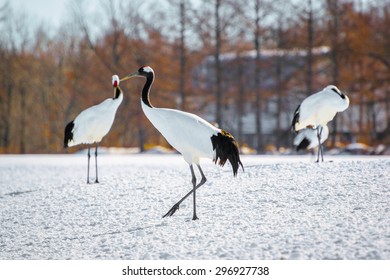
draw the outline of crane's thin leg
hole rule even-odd
[[[95,164],[96,174],[96,178],[95,183],[99,183],[98,178],[98,168],[97,164],[98,148],[98,143],[96,143],[95,154]]]
[[[317,136],[319,144],[318,147],[317,161],[316,161],[318,164],[320,157],[320,153],[321,155],[322,161],[323,163],[323,147],[321,141],[321,136],[323,128],[322,126],[318,126],[317,129]]]
[[[88,152],[87,156],[88,158],[88,162],[87,169],[88,167],[87,172],[87,184],[89,184],[89,176],[90,162],[90,146],[88,146]]]
[[[190,168],[192,176],[193,192],[193,220],[197,220],[198,218],[196,214],[196,179],[195,174],[193,169],[193,165],[190,165]]]
[[[324,151],[323,147],[323,143],[322,142],[320,147],[321,149],[321,161],[323,162],[324,161],[323,156],[323,149]],[[323,126],[321,126],[320,131],[320,135],[322,135],[323,130]]]
[[[189,196],[193,193],[193,191],[197,189],[204,184],[207,180],[200,166],[201,165],[197,165],[199,170],[202,177],[200,182],[194,189],[189,192],[180,200],[162,217],[172,216],[179,208],[180,204]],[[192,171],[190,172],[193,172],[193,168],[191,168]]]
[[[201,175],[202,176],[201,181],[197,188],[204,184],[207,180],[199,164],[197,165]]]
[[[321,161],[323,162],[324,161],[323,156],[323,145],[321,142]],[[321,125],[321,136],[322,134],[323,128]]]

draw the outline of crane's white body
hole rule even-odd
[[[336,92],[332,89],[339,91],[335,86],[328,86],[321,91],[310,96],[303,100],[300,106],[299,111],[299,117],[296,122],[294,126],[295,132],[305,128],[310,127],[324,126],[335,117],[336,113],[341,112],[347,109],[349,105],[349,98],[344,95],[345,98],[343,98]]]
[[[304,140],[308,141],[309,145],[305,148],[309,150],[315,148],[319,146],[318,137],[318,131],[315,129],[307,128],[299,131],[297,135],[295,136],[294,141],[294,146],[299,146]],[[325,142],[327,139],[329,135],[329,129],[327,125],[326,125],[322,127],[321,134],[320,133],[321,144]]]
[[[74,120],[73,137],[68,143],[68,146],[74,146],[80,144],[88,144],[99,143],[102,139],[110,130],[114,121],[116,112],[121,103],[123,99],[123,94],[121,93],[118,98],[109,98],[100,103],[96,105],[86,109],[79,114]]]
[[[214,159],[215,157],[215,152],[212,146],[211,137],[218,134],[221,130],[213,126],[203,119],[194,114],[172,109],[149,107],[141,101],[142,108],[146,116],[156,128],[165,138],[172,147],[182,154],[185,161],[190,164],[194,163],[199,165],[199,159],[204,157]]]

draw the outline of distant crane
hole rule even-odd
[[[87,181],[89,185],[90,153],[90,148],[92,144],[96,144],[95,153],[95,162],[96,176],[95,183],[99,183],[98,176],[97,158],[98,154],[98,144],[109,131],[114,121],[116,112],[123,99],[123,93],[119,85],[120,81],[118,75],[112,75],[112,84],[114,88],[114,97],[106,99],[101,103],[83,110],[75,119],[66,125],[64,135],[64,148],[66,148],[81,144],[88,144],[88,158]]]
[[[300,130],[294,139],[294,147],[295,145],[297,151],[305,149],[310,150],[316,148],[318,145],[318,139],[317,130],[312,128],[306,128],[301,130]],[[329,129],[327,125],[323,125],[321,129],[320,135],[321,143],[322,144],[326,141],[329,135]],[[319,160],[320,156],[320,154],[323,162],[323,149],[321,144],[318,148],[317,159],[317,163]]]
[[[336,113],[346,110],[349,106],[349,98],[334,85],[329,85],[321,91],[309,96],[299,105],[295,111],[292,123],[292,129],[296,132],[307,128],[316,129],[319,149],[322,153],[323,150],[321,137],[323,128],[330,121],[335,117]],[[317,161],[319,163],[319,153]]]
[[[154,80],[154,71],[150,66],[140,67],[136,72],[124,77],[121,81],[126,80],[135,76],[146,77],[146,82],[142,90],[141,105],[146,116],[157,129],[175,149],[181,153],[184,159],[189,165],[192,177],[192,185],[193,189],[174,205],[163,217],[172,216],[179,208],[179,206],[192,192],[193,196],[193,220],[197,220],[196,207],[196,190],[206,182],[206,178],[200,166],[200,158],[204,157],[213,159],[213,161],[223,167],[227,160],[231,163],[233,171],[233,175],[236,176],[239,166],[243,167],[240,160],[238,144],[232,135],[225,131],[215,127],[203,119],[193,114],[173,109],[159,108],[153,107],[149,99],[149,95],[150,89]],[[201,181],[197,185],[193,165],[196,164],[201,175]]]

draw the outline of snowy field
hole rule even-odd
[[[230,165],[219,168],[209,160],[203,160],[202,165],[208,181],[197,193],[199,221],[192,221],[192,196],[184,202],[173,217],[161,218],[181,197],[191,189],[191,179],[189,167],[179,155],[103,155],[99,157],[100,184],[86,185],[86,155],[0,155],[0,259],[187,259],[390,259],[390,157],[334,156],[325,155],[326,162],[318,164],[309,156],[242,156],[245,173],[240,170],[237,177],[233,178]],[[93,156],[90,173],[94,175]]]

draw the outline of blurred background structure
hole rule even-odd
[[[334,84],[349,96],[352,105],[330,124],[329,148],[341,148],[350,143],[366,152],[383,153],[390,143],[390,0],[244,0],[127,0],[71,0],[53,1],[62,8],[61,17],[53,13],[50,19],[41,18],[22,2],[34,2],[38,9],[45,10],[45,1],[20,1],[0,0],[0,153],[63,153],[63,128],[78,112],[112,95],[111,76],[117,74],[122,77],[144,65],[151,65],[156,72],[156,81],[152,89],[153,104],[158,107],[178,108],[193,112],[231,132],[241,145],[256,153],[289,151],[292,147],[293,134],[290,127],[294,110],[306,96],[320,90],[329,84]],[[158,145],[169,147],[163,138],[142,113],[139,99],[144,80],[137,79],[121,84],[125,98],[110,132],[104,139],[101,145],[116,147],[139,147],[140,151]]]

